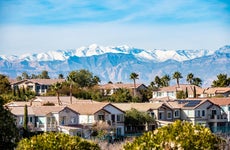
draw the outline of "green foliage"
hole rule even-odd
[[[154,123],[155,121],[155,119],[150,116],[147,112],[141,112],[133,108],[130,110],[126,111],[125,116],[125,125],[128,126],[133,126],[131,127],[135,128],[141,125],[145,125],[147,123]]]
[[[18,145],[17,148],[17,150],[38,150],[42,149],[45,150],[45,149],[60,150],[100,150],[99,146],[95,143],[85,140],[77,136],[72,136],[62,133],[57,133],[49,132],[51,133],[46,133],[31,137],[30,139],[26,138],[21,140]]]
[[[186,95],[184,91],[177,91],[176,94],[176,98],[179,99],[185,99],[186,97]]]
[[[183,78],[183,77],[180,72],[176,71],[175,73],[174,71],[173,78],[174,80],[175,78],[178,86],[179,88],[179,79],[182,78]]]
[[[28,131],[26,130],[28,130],[28,125],[27,127],[28,121],[28,109],[26,104],[24,107],[24,117],[23,126],[24,130]]]
[[[5,150],[13,150],[19,140],[19,132],[16,126],[14,117],[10,112],[8,109],[3,106],[4,102],[3,98],[0,95],[0,149]]]
[[[10,82],[9,81],[7,77],[8,76],[6,76],[2,74],[0,74],[0,94],[2,94],[9,93],[11,90]]]
[[[110,97],[110,101],[113,102],[131,102],[132,101],[132,97],[129,90],[127,89],[120,88],[118,89],[117,89],[115,93]]]
[[[179,149],[183,149],[187,150],[191,149],[196,150],[205,150],[207,149],[212,150],[221,148],[217,146],[219,146],[224,141],[212,133],[209,129],[199,125],[192,125],[192,123],[179,121],[177,121],[172,124],[167,125],[152,132],[148,132],[144,134],[144,135],[137,138],[131,143],[127,143],[124,145],[124,149],[127,150],[141,150],[156,149],[160,150],[169,149],[174,150]]]
[[[212,84],[212,87],[226,87],[230,85],[230,78],[227,77],[227,74],[220,74],[218,75],[217,76],[217,80],[214,80]]]

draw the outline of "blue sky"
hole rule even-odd
[[[0,55],[20,55],[26,53],[33,53],[44,52],[49,50],[66,49],[74,49],[95,43],[102,46],[112,46],[127,45],[133,47],[148,49],[217,49],[222,46],[230,44],[230,0],[172,0],[118,0],[65,0],[0,0]]]

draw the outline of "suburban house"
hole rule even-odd
[[[215,104],[209,100],[203,100],[199,99],[201,100],[177,100],[170,102],[168,102],[172,107],[181,108],[181,113],[180,111],[181,116],[180,119],[183,120],[191,122],[194,124],[200,124],[204,126],[208,127],[212,129],[222,126],[226,126],[227,120],[227,115],[220,106]]]
[[[205,88],[204,93],[206,97],[230,97],[230,87],[211,87],[206,89]]]
[[[153,130],[158,127],[161,126],[167,122],[173,122],[172,109],[166,105],[162,102],[155,102],[153,103],[113,103],[115,106],[123,110],[123,111],[127,111],[132,109],[133,108],[141,112],[145,112],[147,113],[156,120],[156,123],[150,124],[148,125],[144,124],[137,128],[141,131],[144,131]],[[127,126],[126,127],[126,133],[130,133],[134,131],[133,127]]]
[[[28,125],[30,129],[30,130],[39,132],[57,131],[64,132],[71,135],[75,135],[78,130],[81,131],[81,128],[77,128],[71,127],[75,126],[79,124],[79,114],[71,109],[67,107],[59,106],[35,106],[37,107],[32,106],[28,106]],[[16,118],[16,123],[19,128],[23,127],[24,115],[24,106],[7,106],[11,112]],[[73,130],[67,130],[65,129],[69,127]]]
[[[105,122],[109,125],[106,130],[112,131],[117,136],[123,136],[124,134],[124,111],[123,111],[117,107],[110,103],[76,103],[69,106],[72,110],[74,110],[79,113],[79,124],[83,125],[86,130],[84,130],[84,137],[88,137],[93,127],[93,126],[103,124],[101,123]]]
[[[220,106],[227,115],[228,122],[230,122],[230,97],[226,97],[218,98],[217,98],[212,97],[208,99],[215,104]]]
[[[27,79],[23,80],[14,82],[11,82],[11,87],[12,89],[21,88],[30,89],[30,90],[35,92],[37,96],[38,95],[42,95],[45,94],[50,87],[55,83],[59,82],[60,83],[65,81],[65,79]]]
[[[188,98],[194,98],[194,92],[196,95],[196,97],[203,97],[203,91],[205,90],[200,87],[195,85],[185,84],[180,84],[178,88],[178,85],[171,86],[159,88],[158,90],[154,91],[153,92],[152,96],[152,100],[156,99],[156,100],[160,98],[169,97],[169,99],[176,99],[177,92],[183,91],[185,93],[187,89],[188,94]]]
[[[140,92],[140,91],[145,90],[148,88],[143,84],[136,84],[136,90],[133,83],[123,84],[125,83],[116,83],[114,84],[108,84],[100,85],[99,88],[105,96],[106,95],[111,95],[116,92],[117,89],[126,89],[130,90],[130,91],[132,94],[135,89],[136,91],[137,96]]]

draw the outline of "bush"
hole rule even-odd
[[[161,150],[166,149],[186,149],[184,150],[191,149],[195,150],[212,149],[219,149],[219,145],[224,141],[212,133],[209,129],[199,125],[192,125],[192,123],[186,122],[177,121],[173,123],[158,129],[152,132],[148,132],[144,134],[144,135],[137,138],[131,143],[127,143],[123,146],[125,150],[134,149],[142,150],[147,149],[157,149]]]
[[[62,133],[57,133],[49,132],[51,133],[46,133],[31,137],[30,139],[26,138],[21,140],[18,145],[17,148],[17,150],[34,150],[43,149],[62,150],[72,150],[76,149],[81,150],[81,149],[88,150],[98,150],[100,149],[98,145],[94,143],[83,139],[77,136],[72,136]]]

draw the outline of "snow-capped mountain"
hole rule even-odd
[[[130,54],[134,55],[137,58],[141,60],[147,61],[151,61],[162,62],[171,59],[179,61],[183,61],[192,59],[209,55],[213,54],[216,51],[210,50],[161,50],[157,49],[151,50],[147,50],[130,47],[126,45],[122,46],[112,47],[107,47],[99,46],[95,44],[93,44],[87,47],[81,47],[77,49],[73,50],[65,50],[49,51],[45,53],[33,54],[26,54],[19,56],[0,56],[4,59],[13,61],[16,60],[38,61],[51,61],[58,60],[63,61],[69,59],[69,58],[74,56],[81,57],[87,57],[109,53],[113,53]]]
[[[45,53],[33,54],[27,54],[20,56],[0,56],[0,73],[5,74],[13,78],[25,71],[29,74],[39,74],[43,70],[47,70],[50,76],[56,78],[60,72],[66,76],[67,76],[69,72],[73,70],[86,69],[90,71],[95,75],[100,77],[101,81],[105,83],[109,81],[116,82],[132,82],[129,78],[130,72],[135,72],[139,74],[139,78],[138,82],[144,83],[148,85],[153,80],[156,75],[162,76],[166,74],[172,75],[173,72],[180,71],[184,77],[181,81],[185,83],[187,74],[192,72],[195,76],[200,77],[203,81],[203,86],[208,86],[215,79],[217,74],[222,73],[230,75],[230,46],[224,46],[217,50],[158,50],[160,49],[148,50],[140,49],[127,46],[104,47],[94,44],[87,47],[83,47],[73,50],[64,50],[50,51]]]

